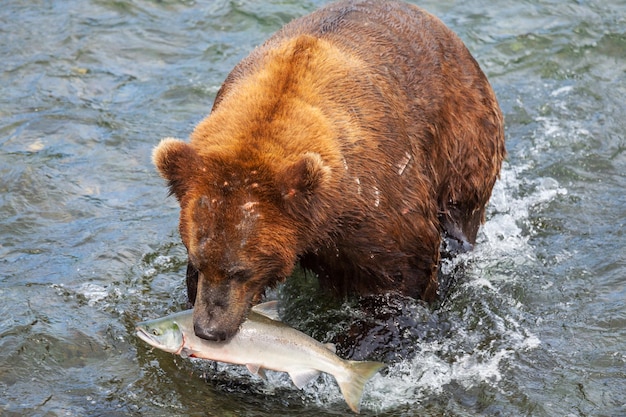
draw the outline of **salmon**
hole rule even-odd
[[[193,310],[187,310],[156,319],[138,323],[136,327],[137,336],[149,344],[161,350],[186,357],[192,357],[228,363],[245,365],[251,373],[264,378],[264,369],[288,373],[296,387],[302,388],[322,372],[330,374],[335,378],[346,402],[352,411],[359,413],[364,386],[369,379],[386,365],[380,362],[344,360],[335,354],[334,346],[321,343],[305,334],[281,322],[270,312],[276,305],[271,302],[253,308],[235,335],[227,341],[210,341],[195,336],[193,325]]]

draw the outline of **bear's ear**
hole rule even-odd
[[[325,164],[321,157],[318,153],[308,152],[302,155],[300,159],[283,170],[280,174],[279,184],[281,184],[281,191],[282,195],[285,200],[290,200],[298,196],[311,196],[321,186],[330,181],[331,175],[331,168]]]
[[[188,144],[180,140],[172,138],[165,138],[154,148],[152,155],[152,160],[161,176],[168,181],[171,195],[172,193],[180,201],[187,191],[192,177],[194,176],[194,172],[202,165],[202,160],[195,150]]]

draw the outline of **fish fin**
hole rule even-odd
[[[335,344],[331,343],[327,343],[323,346],[333,353],[336,353],[336,348]]]
[[[377,373],[381,369],[386,366],[385,364],[380,362],[360,361],[346,361],[348,366],[349,371],[347,379],[337,379],[338,384],[347,404],[355,413],[359,413],[360,409],[360,404],[362,397],[365,383]]]
[[[279,317],[278,310],[278,302],[279,301],[275,300],[270,301],[258,304],[252,307],[252,310],[259,314],[276,321],[281,321]]]
[[[256,375],[265,380],[267,379],[264,369],[259,365],[257,364],[246,364],[247,369],[248,369],[251,374]]]
[[[295,386],[301,389],[308,383],[319,375],[320,371],[313,369],[310,368],[306,369],[301,369],[289,372],[289,374]]]
[[[194,357],[194,356],[196,352],[190,349],[186,348],[182,348],[179,354],[182,358],[185,358]]]

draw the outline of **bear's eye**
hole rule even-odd
[[[240,282],[246,282],[248,281],[250,276],[249,272],[244,270],[240,270],[235,272],[230,276],[232,280]]]

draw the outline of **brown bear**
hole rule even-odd
[[[468,248],[473,244],[504,155],[503,117],[489,82],[461,40],[437,18],[412,5],[394,1],[340,1],[289,23],[237,65],[217,93],[211,112],[192,132],[190,143],[167,138],[154,150],[153,161],[181,205],[180,234],[188,252],[187,284],[189,300],[194,305],[195,334],[208,340],[225,340],[232,336],[265,290],[288,277],[297,262],[318,274],[321,285],[341,295],[394,292],[430,301],[436,297],[438,265],[443,234]]]

